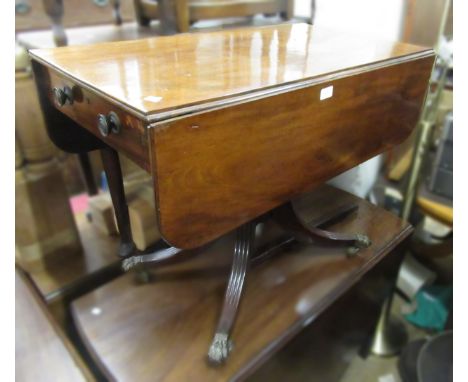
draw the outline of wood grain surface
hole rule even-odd
[[[320,27],[315,27],[305,24],[282,24],[271,26],[244,28],[240,29],[152,38],[133,41],[102,43],[85,46],[71,46],[51,49],[31,50],[32,57],[76,80],[80,84],[122,105],[138,115],[160,119],[164,117],[163,112],[173,110],[172,115],[180,113],[182,109],[195,105],[199,108],[220,100],[270,90],[277,91],[278,87],[354,68],[375,65],[387,60],[411,59],[415,55],[433,55],[432,50],[402,43],[386,42]]]
[[[38,267],[22,265],[38,289],[43,298],[50,303],[57,299],[63,298],[63,296],[75,288],[81,285],[85,285],[93,279],[99,272],[112,267],[119,268],[119,260],[117,256],[119,241],[118,237],[106,235],[95,229],[92,223],[88,222],[84,213],[80,213],[75,215],[76,222],[83,250],[82,252],[70,253],[64,254],[58,253],[48,258],[44,266]]]
[[[123,111],[119,107],[88,90],[77,86],[69,79],[50,70],[46,67],[34,63],[33,67],[40,86],[40,91],[41,97],[47,98],[46,102],[51,106],[58,110],[79,125],[107,144],[123,153],[141,167],[149,172],[149,155],[148,146],[146,138],[145,124],[139,119]],[[104,138],[98,130],[98,115],[101,114],[107,115],[112,111],[117,114],[121,123],[121,131],[117,134],[110,134]],[[66,104],[60,107],[55,104],[53,93],[54,88],[63,88],[66,86],[73,90],[73,104]],[[67,136],[67,130],[71,130],[69,124],[63,123],[60,125],[51,126],[53,131],[63,131],[63,135]],[[47,111],[50,117],[51,111]],[[76,142],[78,146],[80,142]]]
[[[69,194],[62,173],[62,168],[57,160],[53,159],[37,163],[28,163],[15,171],[15,246],[18,260],[27,267],[42,268],[47,266],[48,261],[59,256],[66,259],[74,254],[81,252],[81,245],[74,219],[69,203]]]
[[[20,271],[16,270],[15,275],[15,381],[83,381],[90,380],[86,370],[81,368],[80,362],[68,341],[54,323],[44,304],[30,283]]]
[[[403,244],[393,251],[368,272],[349,290],[314,320],[312,324],[306,327],[288,343],[258,368],[246,373],[240,373],[239,377],[232,380],[245,380],[249,382],[267,381],[272,382],[316,382],[340,382],[344,381],[357,382],[364,382],[361,378],[370,374],[365,372],[359,375],[349,372],[356,369],[356,361],[360,360],[366,366],[370,339],[374,331],[384,301],[392,291],[404,253]]]
[[[162,236],[175,247],[192,248],[203,244],[306,191],[384,151],[403,141],[416,125],[433,63],[433,57],[371,71],[243,104],[160,123],[151,132],[152,162],[159,217],[159,226]],[[333,85],[333,97],[320,100],[321,91]]]
[[[34,67],[43,106],[50,117],[54,115],[50,94],[54,85],[65,81],[86,97],[59,110],[99,138],[96,128],[97,114],[115,111],[124,125],[121,134],[113,134],[101,139],[133,160],[153,175],[159,231],[168,243],[179,248],[196,248],[354,166],[396,145],[409,135],[416,124],[434,60],[433,50],[400,43],[388,43],[303,24],[283,24],[271,26],[153,38],[143,40],[50,49],[33,50]],[[82,143],[78,133],[64,134],[70,128],[51,119],[53,126],[49,130],[72,148],[81,144],[84,151],[99,147],[96,142]]]
[[[359,204],[359,212],[328,228],[345,232],[357,232],[369,234],[373,244],[353,258],[347,258],[343,247],[295,244],[251,269],[247,275],[246,288],[233,334],[234,349],[225,365],[218,368],[208,368],[205,358],[221,307],[232,257],[233,235],[227,235],[206,247],[189,253],[196,255],[181,263],[152,269],[153,281],[148,284],[135,284],[135,274],[127,274],[75,301],[72,306],[73,315],[82,337],[95,360],[111,380],[126,381],[223,381],[240,378],[251,372],[306,326],[314,322],[322,313],[378,263],[402,240],[411,232],[410,226],[391,214],[351,195],[327,186],[296,201],[296,207],[307,221],[312,221],[346,203],[355,202]],[[277,227],[265,227],[265,236],[270,234],[270,240],[279,234]]]

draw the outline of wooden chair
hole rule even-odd
[[[166,17],[160,8],[172,9],[175,14],[175,19],[178,32],[187,32],[191,23],[199,20],[229,18],[230,17],[246,17],[253,16],[257,14],[278,14],[284,19],[291,19],[293,16],[294,0],[199,0],[135,0],[135,8],[138,22],[143,26],[148,26],[151,20],[161,17]]]

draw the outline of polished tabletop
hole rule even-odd
[[[188,108],[220,106],[221,102],[237,97],[239,102],[247,95],[261,95],[285,86],[337,73],[341,76],[350,75],[342,72],[358,68],[369,70],[388,61],[409,60],[413,57],[431,54],[431,50],[407,44],[376,40],[371,36],[365,38],[325,28],[303,24],[282,24],[271,26],[244,28],[240,29],[149,38],[133,41],[103,43],[86,46],[72,46],[59,48],[32,50],[31,55],[36,59],[73,78],[82,85],[121,104],[138,115],[151,116],[157,120],[186,113]]]

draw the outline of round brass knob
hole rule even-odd
[[[71,88],[67,86],[63,88],[55,87],[53,90],[54,99],[56,103],[59,107],[61,107],[68,103],[68,104],[72,104],[73,102],[73,93]]]
[[[112,133],[116,134],[120,133],[121,128],[121,124],[118,116],[114,111],[110,111],[107,116],[103,114],[98,114],[98,128],[102,136],[107,136]]]

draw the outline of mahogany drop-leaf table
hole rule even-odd
[[[416,125],[435,58],[433,50],[402,43],[381,41],[305,24],[283,24],[277,25],[80,46],[32,50],[33,68],[49,135],[58,147],[69,152],[101,151],[121,238],[119,256],[126,258],[124,266],[130,268],[139,262],[160,261],[177,255],[184,250],[200,247],[237,228],[237,240],[225,302],[209,354],[210,360],[221,364],[232,349],[229,337],[235,318],[253,245],[255,226],[270,212],[285,227],[306,240],[317,238],[348,243],[350,252],[355,253],[371,243],[365,231],[345,235],[306,225],[296,214],[290,200],[350,168],[402,142]],[[132,239],[118,153],[125,155],[151,174],[153,178],[158,228],[162,238],[174,248],[144,257],[137,253]],[[354,206],[342,206],[350,214]]]

